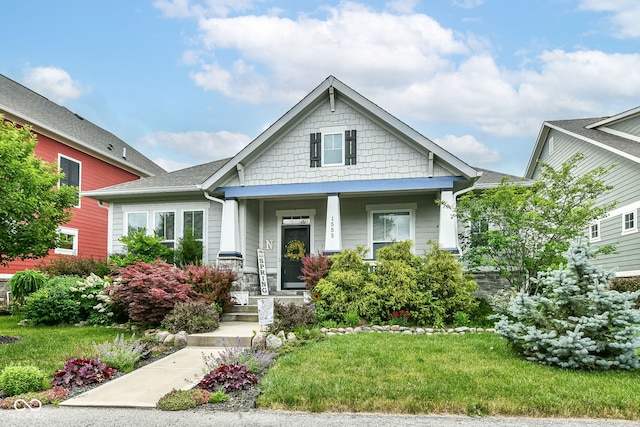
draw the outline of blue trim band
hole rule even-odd
[[[457,176],[445,176],[447,177],[388,179],[308,183],[282,184],[266,185],[218,187],[215,192],[224,192],[226,198],[236,198],[281,196],[348,193],[359,193],[393,191],[432,190],[452,190],[454,182],[465,178]]]

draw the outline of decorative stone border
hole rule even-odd
[[[364,333],[383,332],[399,334],[431,335],[446,334],[454,334],[459,335],[481,333],[495,333],[495,328],[471,328],[467,327],[447,328],[434,328],[408,327],[396,325],[384,325],[386,326],[375,325],[371,326],[339,328],[321,328],[320,331],[328,336],[335,335],[341,335],[359,333]]]

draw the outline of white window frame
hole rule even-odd
[[[600,221],[596,221],[591,224],[590,225],[588,231],[589,241],[592,242],[597,242],[601,241],[601,234],[602,230]]]
[[[637,209],[622,213],[621,217],[622,235],[630,234],[638,232],[638,226],[637,221],[638,223]],[[633,227],[627,227],[627,216],[632,215]]]
[[[129,235],[129,215],[134,214],[145,215],[146,218],[145,223],[146,223],[145,230],[145,234],[149,235],[151,234],[153,230],[150,230],[149,223],[149,213],[146,211],[128,211],[126,212],[125,213],[125,224],[123,232],[125,236]]]
[[[77,185],[78,193],[78,203],[74,206],[80,209],[81,205],[81,198],[80,196],[82,180],[82,162],[69,156],[59,153],[58,154],[58,168],[60,172],[63,172],[60,166],[61,163],[60,160],[62,158],[69,160],[78,164],[78,187]],[[58,188],[62,185],[59,179],[58,181]]]
[[[186,229],[192,227],[186,227],[186,224],[184,222],[184,217],[185,213],[193,213],[198,212],[202,213],[202,238],[196,238],[197,241],[204,242],[205,232],[205,218],[206,218],[204,209],[186,209],[181,211],[181,231],[180,238],[184,237]]]
[[[339,128],[334,127],[330,128],[320,128],[321,136],[321,166],[325,167],[329,167],[344,166],[345,160],[345,132],[346,128],[342,127]],[[341,139],[341,152],[340,161],[333,163],[326,163],[325,142],[325,138],[330,135],[339,135]]]
[[[373,236],[373,218],[374,214],[387,213],[409,213],[409,238],[402,241],[410,240],[415,243],[415,220],[417,205],[416,203],[406,203],[404,204],[393,204],[371,205],[366,205],[366,208],[368,220],[368,239],[369,255],[371,259],[375,259],[374,247],[374,243],[380,243],[380,241],[374,241]],[[414,252],[415,244],[411,248],[412,253]]]
[[[177,226],[177,220],[178,222],[177,214],[175,210],[155,210],[153,213],[153,224],[152,233],[155,235],[157,227],[156,219],[156,215],[158,214],[173,213],[173,239],[163,239],[162,242],[163,244],[172,243],[172,246],[166,246],[172,248],[170,249],[175,249],[177,244],[178,239]]]
[[[60,248],[55,248],[54,251],[55,254],[64,255],[77,256],[78,252],[78,229],[71,228],[65,227],[58,227],[58,233],[73,236],[72,249]]]

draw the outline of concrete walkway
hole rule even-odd
[[[246,343],[260,328],[259,324],[248,322],[222,322],[218,330],[211,333],[190,335],[189,346],[148,365],[142,367],[68,400],[61,402],[59,406],[80,407],[112,407],[135,408],[155,408],[157,401],[163,396],[174,389],[188,389],[195,385],[206,374],[202,354],[217,354],[225,348],[216,344],[222,342],[226,345],[237,346],[238,342]],[[192,340],[198,345],[191,345]],[[209,341],[212,345],[208,346]]]

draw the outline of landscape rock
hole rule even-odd
[[[275,350],[281,347],[283,343],[283,340],[277,336],[273,335],[274,334],[269,334],[266,338],[266,347],[271,350]]]
[[[180,348],[187,347],[188,335],[185,331],[180,331],[175,335],[174,340],[174,346]]]
[[[158,331],[156,334],[156,340],[160,343],[164,343],[164,341],[169,334],[170,336],[169,332],[165,331]]]
[[[162,342],[162,343],[166,345],[170,345],[173,343],[175,336],[174,334],[168,334]]]
[[[295,333],[291,332],[289,332],[286,337],[287,341],[293,341],[297,340]]]
[[[259,349],[264,349],[266,346],[266,334],[263,332],[257,332],[252,339],[251,345],[252,349],[256,350]]]

